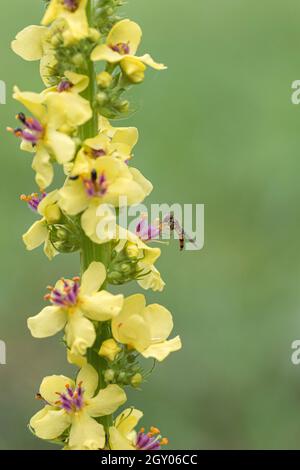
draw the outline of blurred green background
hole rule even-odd
[[[169,70],[160,74],[149,71],[145,84],[133,91],[139,111],[126,122],[139,126],[140,138],[134,163],[154,183],[155,189],[149,201],[156,202],[206,203],[206,245],[202,251],[180,253],[176,242],[165,248],[159,267],[168,285],[162,294],[148,294],[148,300],[165,304],[174,313],[176,333],[181,334],[185,348],[159,366],[142,392],[130,393],[129,402],[145,410],[144,425],[158,425],[174,449],[300,448],[300,369],[290,363],[291,341],[300,338],[300,258],[299,251],[300,229],[299,205],[300,195],[300,108],[291,104],[291,83],[300,77],[300,28],[299,23],[300,5],[298,0],[130,0],[125,15],[140,23],[145,33],[141,50],[168,64]],[[57,337],[44,341],[32,339],[26,327],[26,318],[41,309],[46,285],[55,281],[57,277],[78,274],[78,255],[62,256],[49,263],[40,250],[30,253],[25,251],[20,236],[33,221],[33,216],[19,200],[19,193],[28,193],[35,189],[29,156],[20,152],[14,138],[5,132],[6,125],[15,125],[14,116],[19,107],[10,99],[12,87],[16,83],[23,89],[39,91],[42,87],[38,74],[38,63],[25,63],[10,51],[9,45],[16,32],[29,24],[38,24],[42,14],[42,2],[38,0],[6,0],[2,2],[0,25],[0,78],[8,84],[8,103],[0,106],[1,128],[1,222],[0,241],[1,253],[0,338],[7,343],[7,365],[0,368],[0,449],[46,449],[48,445],[34,438],[26,428],[29,418],[41,406],[33,398],[43,376],[54,373],[67,373],[69,368]],[[126,292],[140,290],[131,284]]]

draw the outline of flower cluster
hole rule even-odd
[[[28,317],[28,328],[34,338],[46,338],[62,332],[68,361],[79,369],[74,380],[61,375],[54,375],[43,379],[37,396],[46,405],[30,420],[30,428],[37,437],[56,443],[69,450],[129,449],[142,450],[156,450],[168,442],[154,426],[148,433],[142,428],[138,433],[135,428],[142,415],[141,411],[128,407],[115,418],[113,413],[128,400],[124,390],[127,385],[138,390],[149,374],[141,365],[140,358],[151,358],[155,361],[162,361],[172,352],[182,348],[179,336],[168,339],[173,329],[172,314],[160,304],[147,305],[144,295],[138,294],[126,298],[121,294],[111,294],[108,285],[120,285],[136,280],[142,288],[160,292],[165,285],[155,264],[160,256],[160,249],[151,247],[141,230],[134,233],[121,228],[114,234],[108,230],[98,235],[99,210],[105,203],[119,209],[121,199],[125,197],[128,205],[142,202],[152,192],[152,185],[131,163],[134,148],[138,140],[138,130],[133,127],[113,127],[110,121],[128,115],[132,106],[123,96],[130,87],[143,82],[147,66],[160,71],[166,67],[154,61],[149,54],[137,55],[143,32],[135,22],[117,17],[117,8],[122,5],[122,0],[49,0],[40,25],[29,26],[16,35],[11,48],[26,61],[40,60],[40,73],[46,89],[38,93],[14,89],[14,98],[24,107],[17,116],[18,127],[7,129],[20,139],[21,149],[31,154],[37,190],[28,196],[23,194],[20,199],[39,217],[22,237],[27,249],[32,250],[44,244],[44,253],[50,260],[58,254],[80,252],[81,273],[71,279],[61,278],[52,286],[48,286],[45,298],[47,304],[39,314]],[[65,180],[63,187],[49,190],[54,180],[56,165],[62,169]]]

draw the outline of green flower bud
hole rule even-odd
[[[127,113],[129,111],[130,105],[129,101],[127,100],[124,100],[117,102],[115,105],[119,112],[120,111],[122,113]]]
[[[120,283],[118,282],[122,281],[122,274],[116,271],[115,271],[108,273],[108,277],[109,281],[110,282],[114,284],[115,283]]]
[[[62,39],[60,34],[54,34],[51,38],[50,43],[51,41],[51,44],[54,48],[58,46],[61,43]]]
[[[142,383],[143,382],[143,378],[141,374],[140,373],[136,373],[131,379],[131,384],[134,388],[138,388]]]
[[[83,55],[80,53],[78,53],[74,55],[72,59],[72,63],[77,66],[80,67],[85,64],[85,59]]]
[[[131,271],[131,266],[129,264],[125,263],[123,263],[120,268],[121,268],[121,271],[125,274],[129,274]]]
[[[117,382],[122,384],[126,384],[128,379],[127,376],[127,374],[123,371],[122,371],[118,374],[117,381]]]
[[[114,381],[115,375],[115,374],[114,370],[110,369],[107,369],[104,374],[104,379],[106,383],[110,383]]]
[[[134,243],[128,242],[126,248],[126,254],[127,254],[129,258],[133,258],[134,259],[138,257],[139,251],[139,250],[136,244]]]
[[[50,238],[51,242],[57,251],[61,253],[72,253],[78,251],[80,248],[80,238],[77,231],[75,226],[70,226],[70,227],[66,224],[49,224],[48,226]]]
[[[62,241],[67,239],[68,233],[65,229],[62,228],[57,230],[56,235],[59,240],[63,240]]]
[[[106,10],[106,12],[108,16],[112,16],[114,13],[114,9],[112,7],[108,7]]]
[[[106,103],[108,98],[106,93],[102,92],[99,92],[97,95],[97,101],[100,106],[105,104]]]
[[[97,83],[100,87],[105,89],[106,88],[110,87],[110,86],[112,83],[113,78],[112,75],[105,71],[103,71],[97,75]]]

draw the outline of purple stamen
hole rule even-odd
[[[150,434],[145,434],[143,431],[139,432],[136,444],[136,449],[139,450],[160,450],[161,448],[160,441],[161,437],[160,435],[156,436],[154,436]]]
[[[139,237],[142,240],[146,242],[158,238],[161,233],[161,227],[159,226],[149,225],[146,219],[142,217],[142,220],[137,224],[136,229],[136,233]]]
[[[44,129],[42,125],[37,119],[33,118],[26,118],[25,113],[19,113],[16,118],[23,124],[24,128],[18,128],[14,129],[8,128],[9,131],[13,132],[16,137],[19,137],[35,146],[41,138],[44,131]]]
[[[43,127],[38,120],[37,120],[33,118],[29,118],[27,119],[26,120],[26,127],[30,130],[35,131],[39,133],[43,132]]]
[[[37,143],[39,139],[37,135],[33,133],[29,132],[25,129],[22,132],[22,138],[26,141],[33,144],[37,144]]]
[[[60,399],[57,403],[60,407],[61,408],[68,412],[75,412],[79,411],[83,408],[84,404],[84,398],[83,400],[84,391],[81,384],[78,385],[78,386],[73,389],[68,385],[66,385],[67,395],[64,393],[60,394],[58,393]]]
[[[79,4],[78,0],[63,0],[63,4],[66,9],[72,12],[74,12],[78,9],[79,5]]]
[[[34,193],[29,196],[23,195],[21,195],[20,199],[25,202],[27,202],[28,206],[32,211],[36,212],[38,209],[40,203],[47,195],[48,194],[44,192],[39,195],[38,193]]]
[[[78,280],[67,280],[63,279],[63,286],[60,288],[53,288],[50,293],[48,297],[51,303],[54,305],[66,308],[70,308],[75,306],[77,304],[79,292],[80,289]]]
[[[120,43],[113,45],[110,46],[113,51],[118,53],[122,55],[126,55],[130,54],[130,50],[129,43],[124,43],[120,42]]]
[[[100,197],[104,196],[107,192],[108,188],[108,183],[104,173],[102,173],[98,178],[98,176],[94,169],[91,174],[91,179],[83,179],[83,183],[85,188],[86,194],[90,197]]]
[[[98,158],[106,155],[106,151],[103,149],[92,149],[92,155],[94,158]]]
[[[60,93],[68,91],[73,87],[73,84],[68,80],[67,79],[63,79],[58,85],[57,87],[57,91]]]

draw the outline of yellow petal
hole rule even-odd
[[[102,45],[96,46],[94,50],[92,51],[91,58],[92,61],[106,61],[110,63],[115,63],[120,62],[120,61],[123,57],[122,55],[117,52],[113,51],[111,48],[104,44]]]
[[[50,2],[48,6],[44,16],[41,22],[43,26],[44,25],[48,25],[54,21],[59,13],[59,2],[56,0],[50,0]]]
[[[182,346],[182,344],[179,335],[171,340],[162,342],[163,343],[154,344],[150,346],[145,350],[140,353],[146,358],[152,357],[153,358],[157,359],[158,361],[162,361],[172,352],[174,352],[180,350]]]
[[[95,137],[88,139],[84,142],[86,146],[87,146],[93,149],[98,150],[102,149],[106,152],[109,146],[110,140],[108,136],[104,134],[100,134]]]
[[[69,378],[65,376],[61,375],[51,375],[53,376],[48,376],[44,378],[41,384],[39,392],[45,401],[53,405],[57,402],[59,398],[59,394],[65,393],[66,389],[66,385],[70,385],[70,387],[74,387],[74,382]]]
[[[77,154],[73,166],[71,170],[71,176],[85,175],[89,175],[92,169],[91,164],[91,159],[87,157],[86,152],[85,154],[84,148],[81,148]]]
[[[66,326],[66,338],[67,344],[71,351],[71,353],[85,355],[88,348],[92,346],[95,342],[96,336],[95,330],[92,322],[85,318],[81,313],[77,311],[77,312],[70,314],[68,322]]]
[[[127,200],[121,203],[127,202],[127,205],[131,205],[141,203],[145,199],[146,195],[143,189],[140,184],[132,180],[132,179],[120,177],[111,184],[110,183],[108,191],[102,199],[103,203],[110,204],[116,207],[120,207],[120,198],[124,196]]]
[[[31,143],[24,140],[22,140],[20,145],[20,149],[23,151],[25,151],[31,153],[35,153],[36,151],[35,147]]]
[[[160,342],[166,340],[170,334],[173,328],[173,321],[171,313],[164,307],[158,304],[153,304],[148,306],[142,311],[142,316],[150,329],[152,342]]]
[[[151,345],[151,341],[150,328],[144,320],[140,315],[133,315],[125,321],[121,322],[118,317],[112,320],[112,331],[115,338],[120,342],[134,348],[138,351],[141,352]]]
[[[143,275],[143,273],[141,273],[141,277],[142,276],[140,280],[138,280],[138,284],[145,290],[152,289],[153,291],[157,291],[161,292],[164,288],[165,287],[165,283],[161,277],[161,276],[158,270],[153,266],[151,266],[150,273],[146,274],[148,275]],[[145,267],[145,273],[149,272],[149,267]]]
[[[139,136],[138,129],[134,127],[130,127],[128,128],[121,128],[117,129],[112,138],[112,143],[122,143],[128,145],[131,150],[136,144],[137,144]]]
[[[81,93],[82,92],[88,87],[89,83],[90,80],[88,76],[80,74],[70,71],[65,71],[64,76],[71,82],[73,86],[71,90],[71,92]]]
[[[136,58],[145,64],[157,70],[163,70],[168,68],[164,65],[165,64],[155,62],[152,57],[148,54],[145,54],[145,55]]]
[[[38,206],[38,213],[43,216],[44,216],[48,206],[51,206],[57,202],[58,198],[58,190],[55,190],[48,193],[46,197],[42,199]]]
[[[35,117],[41,121],[43,121],[46,115],[46,109],[43,103],[44,97],[40,94],[35,93],[31,92],[21,92],[18,87],[14,87],[14,91],[13,98],[23,104]]]
[[[23,240],[25,245],[26,245],[27,250],[32,250],[44,243],[48,235],[48,231],[47,227],[46,222],[43,218],[42,220],[35,222],[23,236]]]
[[[68,442],[69,447],[84,450],[96,450],[104,448],[105,444],[105,433],[104,429],[102,425],[98,423],[85,412],[82,412],[74,416],[70,433],[69,444]]]
[[[88,199],[86,194],[81,180],[73,181],[68,179],[63,187],[59,192],[60,197],[59,204],[63,211],[70,215],[76,215],[81,212],[85,210],[88,204]]]
[[[115,423],[116,428],[125,436],[126,436],[133,431],[136,426],[143,416],[143,414],[141,411],[134,408],[129,408],[125,410],[116,418]]]
[[[113,450],[136,450],[132,443],[115,427],[110,427],[109,430],[109,439],[110,449]]]
[[[89,237],[93,242],[98,244],[102,244],[106,243],[110,241],[115,237],[116,231],[116,217],[109,207],[107,207],[107,211],[102,211],[103,207],[99,205],[99,201],[96,200],[91,203],[87,209],[83,214],[81,218],[81,225],[87,237]],[[100,206],[101,214],[97,211]]]
[[[79,40],[84,38],[89,35],[89,25],[87,19],[86,10],[87,4],[87,0],[79,0],[79,6],[75,12],[66,12],[63,16],[67,22],[71,32],[74,37]]]
[[[72,138],[60,132],[58,132],[50,128],[47,133],[47,144],[51,149],[58,163],[63,164],[73,159],[75,152],[75,147],[76,149],[75,143]]]
[[[85,398],[91,398],[94,394],[98,386],[99,378],[97,373],[95,369],[90,364],[86,364],[88,365],[83,366],[79,372],[79,373],[76,380],[76,384],[78,384],[82,382],[85,393],[84,394]]]
[[[110,124],[110,123],[108,119],[100,115],[99,114],[98,126],[101,132],[105,132],[108,136],[112,138],[115,132],[114,133],[114,129]]]
[[[54,247],[50,239],[49,234],[48,235],[44,245],[44,252],[46,256],[47,256],[50,261],[57,255],[58,255],[58,252]]]
[[[135,182],[139,185],[144,193],[145,196],[144,197],[148,196],[152,191],[153,190],[153,186],[151,182],[145,178],[139,170],[131,167],[130,170],[131,173]]]
[[[44,53],[43,48],[43,41],[47,32],[47,28],[40,26],[33,25],[27,27],[17,34],[16,38],[11,44],[13,51],[24,59],[29,61],[33,61],[41,59]]]
[[[33,337],[38,338],[43,338],[55,335],[57,333],[63,329],[65,325],[67,320],[67,316],[64,310],[59,307],[53,306],[47,306],[37,315],[28,319],[27,322],[28,327]]]
[[[123,306],[122,311],[119,317],[118,317],[120,321],[124,322],[125,321],[133,315],[140,315],[144,308],[145,308],[146,304],[145,296],[141,294],[135,294],[125,298]]]
[[[36,182],[39,187],[43,189],[47,188],[52,182],[54,174],[52,165],[50,161],[50,156],[47,150],[44,146],[39,144],[37,150],[37,152],[32,162],[32,167],[36,174]]]
[[[76,93],[64,92],[60,93],[56,92],[50,92],[45,94],[45,101],[48,107],[49,113],[49,121],[53,127],[57,129],[63,126],[64,130],[67,127],[74,128],[83,124],[89,120],[92,116],[92,112],[91,107],[88,101]]]
[[[67,352],[67,359],[70,364],[73,364],[81,368],[82,367],[87,364],[87,360],[86,357],[73,353],[68,349]]]
[[[120,64],[123,71],[127,76],[132,83],[138,84],[142,82],[144,80],[146,67],[143,62],[139,60],[135,57],[128,56],[125,56],[125,58],[121,60]]]
[[[103,263],[95,261],[91,263],[82,276],[81,282],[80,293],[82,295],[88,295],[97,292],[105,281],[106,277],[106,271],[105,267]]]
[[[48,406],[33,416],[30,422],[30,426],[32,427],[35,433],[39,438],[49,440],[55,439],[62,435],[65,430],[69,427],[71,423],[70,416],[63,410],[55,410]]]
[[[122,308],[123,302],[123,295],[114,295],[108,292],[102,290],[102,291],[89,296],[85,296],[81,297],[81,309],[84,313],[86,317],[94,321],[106,321],[117,316],[120,312]]]
[[[129,45],[130,53],[131,55],[135,55],[141,41],[142,35],[142,30],[138,24],[128,19],[123,19],[125,20],[120,21],[114,25],[107,38],[107,45],[116,45],[120,43],[124,43]]]
[[[117,385],[109,385],[104,389],[100,390],[100,392],[93,398],[88,401],[86,408],[88,414],[93,417],[97,417],[109,415],[115,412],[119,407],[125,403],[127,398],[125,393],[123,389]]]
[[[158,248],[151,247],[143,243],[144,242],[140,241],[139,246],[142,250],[143,249],[144,256],[142,260],[140,261],[145,265],[153,265],[161,255],[161,250]]]

